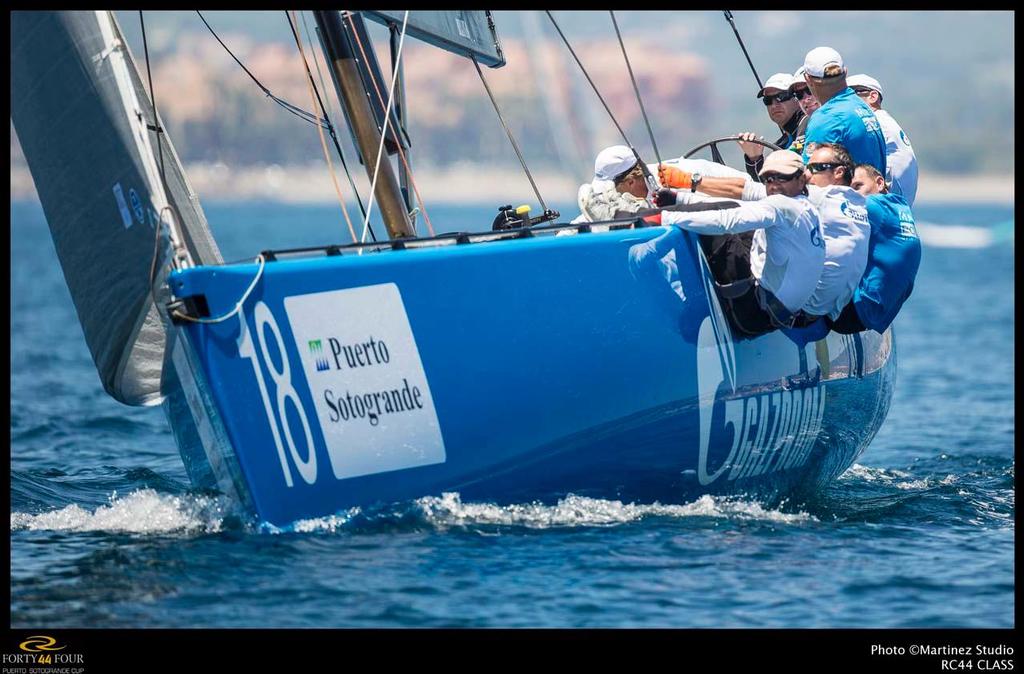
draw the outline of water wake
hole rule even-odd
[[[927,477],[920,479],[910,479],[910,473],[899,470],[867,467],[859,464],[855,464],[838,479],[841,481],[858,480],[869,483],[875,483],[881,486],[892,487],[903,490],[925,490],[952,485],[958,481],[958,477],[952,474],[948,474],[941,478]]]
[[[331,532],[352,527],[358,528],[370,520],[397,523],[413,519],[432,528],[476,526],[511,526],[538,529],[615,526],[653,517],[676,518],[704,517],[748,521],[763,521],[789,524],[818,521],[806,512],[791,513],[776,509],[766,509],[762,504],[733,497],[718,497],[706,495],[688,504],[676,505],[624,503],[620,501],[590,498],[570,494],[553,505],[536,502],[522,504],[500,505],[489,503],[464,503],[458,493],[445,493],[439,497],[423,497],[400,509],[376,513],[355,508],[340,514],[295,522],[288,530],[296,532]]]
[[[142,489],[121,497],[115,493],[110,496],[109,504],[90,511],[74,503],[60,509],[37,514],[11,512],[10,526],[12,530],[86,532],[90,531],[151,534],[181,533],[190,534],[216,533],[220,531],[231,506],[224,498],[197,495],[179,496],[158,493],[151,489]]]

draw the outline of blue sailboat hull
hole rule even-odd
[[[813,492],[848,468],[871,440],[887,414],[896,372],[892,332],[841,336],[809,341],[810,333],[772,333],[750,341],[735,341],[710,285],[706,265],[694,238],[677,230],[649,228],[270,261],[238,313],[216,324],[184,323],[178,332],[174,362],[180,377],[203,450],[181,446],[189,466],[206,460],[220,487],[236,493],[261,519],[276,524],[331,514],[348,507],[458,491],[466,498],[502,501],[555,498],[570,493],[627,500],[675,502],[700,494],[740,492],[785,497]],[[178,298],[203,298],[212,317],[229,314],[260,270],[257,264],[197,267],[171,274],[171,289]]]

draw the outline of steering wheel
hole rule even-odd
[[[732,135],[711,140],[701,144],[695,147],[685,154],[683,158],[689,158],[698,151],[709,146],[711,147],[712,161],[721,164],[726,165],[718,148],[718,144],[723,142],[732,141],[732,142],[741,140],[740,135]],[[774,150],[780,150],[781,148],[773,143],[762,140],[755,139],[748,141]]]

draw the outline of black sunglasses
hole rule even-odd
[[[807,87],[803,87],[793,91],[792,94],[796,99],[800,100],[810,95],[811,95],[810,89]]]
[[[768,174],[761,177],[764,184],[770,184],[775,183],[788,182],[795,179],[801,175],[804,171],[798,171],[790,175]]]
[[[856,94],[859,95],[870,93],[872,89],[866,87],[860,86],[851,87]]]
[[[824,162],[808,163],[807,166],[808,170],[813,174],[815,174],[841,167],[848,168],[846,164],[840,163]]]
[[[765,106],[767,107],[771,105],[775,102],[784,102],[793,99],[793,94],[789,92],[783,92],[775,95],[765,95],[762,100]]]

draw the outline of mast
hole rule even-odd
[[[396,78],[395,99],[394,104],[397,117],[402,127],[407,127],[405,89],[403,66],[399,58],[400,33],[397,25],[389,23],[390,45],[390,51],[393,74]],[[411,213],[413,208],[410,196],[408,171],[404,162],[398,165],[400,188],[407,212]],[[411,161],[411,151],[406,149],[406,160]],[[410,216],[410,220],[415,224],[415,216]]]
[[[339,11],[313,11],[315,21],[323,36],[325,55],[335,74],[334,80],[339,98],[344,105],[369,177],[372,182],[375,168],[373,161],[377,155],[381,140],[381,132],[378,128],[357,68],[356,57],[345,35]],[[385,156],[381,160],[374,194],[390,237],[395,238],[415,236],[405,205],[400,188],[389,159]],[[354,21],[362,21],[361,17],[355,16]]]

